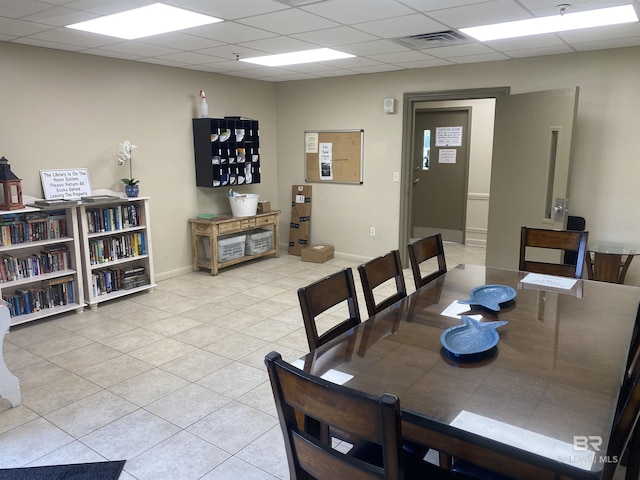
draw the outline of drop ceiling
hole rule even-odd
[[[480,42],[459,36],[458,28],[558,14],[559,0],[284,0],[169,0],[162,3],[221,18],[225,22],[134,40],[127,40],[66,29],[65,25],[155,3],[151,0],[0,0],[0,41],[82,53],[275,82],[375,73],[430,67],[625,47],[640,46],[640,23],[604,27],[506,40]],[[274,68],[268,68],[237,61],[238,56],[242,58],[310,49],[327,47],[354,54],[355,58]],[[569,0],[571,12],[628,4],[632,0]],[[635,8],[640,12],[639,0],[634,0]]]

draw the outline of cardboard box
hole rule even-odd
[[[301,259],[306,262],[323,263],[328,260],[334,257],[334,247],[329,245],[313,245],[302,248],[301,253]]]
[[[257,208],[257,212],[258,214],[271,212],[271,210],[270,201],[259,201],[258,204]]]
[[[292,190],[291,217],[288,253],[294,255],[301,255],[301,251],[304,247],[309,245],[311,212],[311,197],[312,187],[308,185],[293,185]]]

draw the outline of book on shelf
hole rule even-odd
[[[71,304],[75,303],[74,282],[73,276],[66,276],[56,279],[44,280],[39,287],[34,286],[27,288],[16,288],[13,293],[3,293],[2,299],[7,302],[12,317],[34,313],[47,308]]]

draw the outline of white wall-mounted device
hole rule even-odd
[[[393,98],[386,98],[383,105],[385,114],[386,113],[395,113],[395,106],[396,100]]]

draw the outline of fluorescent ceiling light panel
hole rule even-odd
[[[265,56],[239,59],[241,61],[272,67],[300,64],[355,57],[354,55],[327,48],[316,49]]]
[[[222,21],[221,19],[177,8],[160,3],[156,3],[151,5],[70,25],[66,28],[76,29],[130,40],[205,25]]]
[[[519,37],[587,28],[601,26],[625,23],[638,22],[638,17],[632,4],[615,7],[572,13],[561,14],[553,16],[474,27],[460,29],[460,31],[480,41],[485,41]]]

